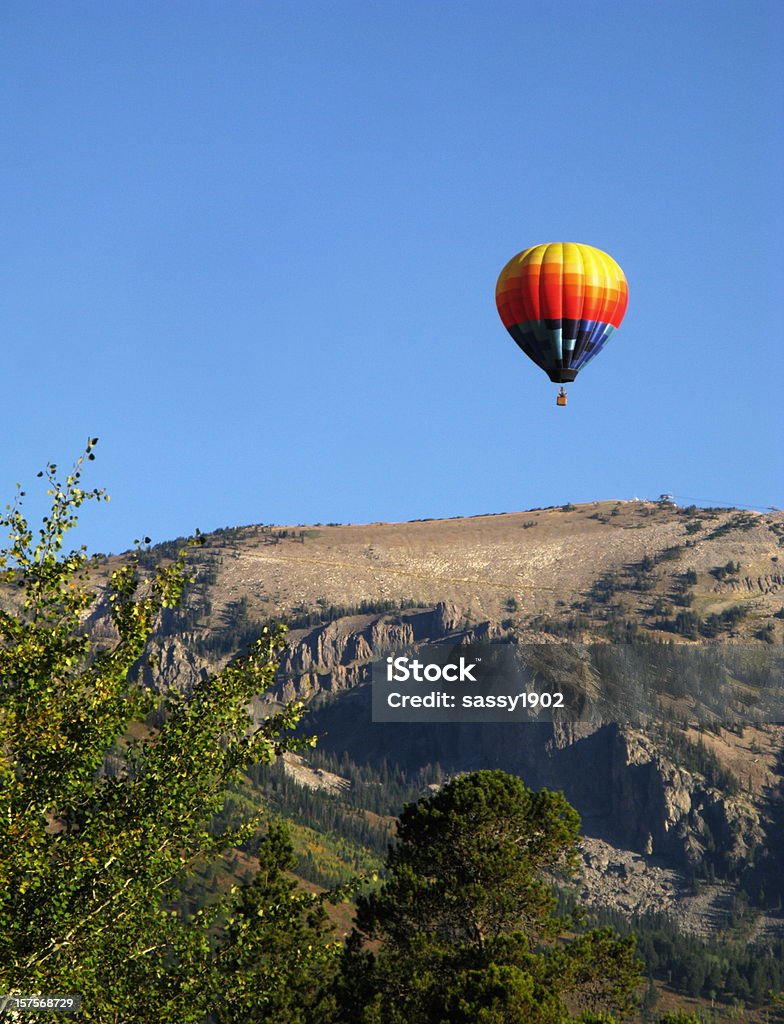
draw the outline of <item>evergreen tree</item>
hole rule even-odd
[[[629,1014],[640,976],[632,939],[621,939],[609,930],[591,931],[570,942],[558,941],[571,922],[556,915],[551,879],[574,869],[580,818],[561,793],[531,792],[521,780],[499,771],[483,771],[457,778],[435,794],[407,807],[399,818],[396,841],[387,858],[387,879],[377,892],[359,898],[356,927],[346,946],[338,989],[339,1021],[376,1024],[462,1024],[471,1020],[485,1024],[554,1024],[573,1019],[598,1019],[596,1013],[612,1012],[621,1020]]]
[[[330,937],[331,929],[323,906],[301,890],[288,874],[297,864],[285,826],[277,823],[272,825],[259,847],[259,869],[252,883],[239,891],[235,907],[220,938],[212,966],[213,996],[212,1015],[216,1024],[262,1024],[309,1024],[314,1020],[328,1021],[331,1005],[325,994],[325,984],[339,944]]]

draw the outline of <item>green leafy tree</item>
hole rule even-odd
[[[271,685],[282,634],[265,632],[244,658],[196,684],[189,695],[145,692],[130,680],[162,610],[177,605],[186,580],[185,551],[169,566],[145,574],[134,557],[112,572],[107,591],[92,583],[86,550],[64,553],[64,539],[84,502],[105,497],[100,490],[85,491],[80,483],[84,461],[93,459],[94,438],[64,481],[53,464],[46,468],[52,509],[35,535],[22,512],[23,491],[0,519],[10,536],[0,563],[0,992],[80,992],[83,1021],[201,1023],[224,991],[240,993],[243,1016],[234,1016],[222,1005],[220,1021],[261,1019],[245,1012],[250,1002],[243,980],[264,978],[266,1007],[286,1004],[288,1015],[263,1019],[295,1021],[300,978],[303,1006],[313,1005],[314,970],[323,971],[335,952],[318,911],[318,898],[297,892],[280,874],[291,862],[284,838],[274,829],[262,845],[263,875],[247,890],[232,891],[186,920],[170,908],[182,903],[182,886],[196,863],[209,865],[259,831],[260,816],[223,831],[209,827],[247,765],[269,762],[285,750],[298,747],[290,735],[303,711],[296,703],[255,726],[246,711],[250,698]],[[249,962],[249,952],[286,934],[286,967],[277,974]],[[95,640],[86,625],[91,609],[106,598],[115,634],[113,640]],[[119,754],[120,772],[102,770],[108,753]],[[141,725],[154,707],[156,727]]]
[[[396,843],[389,852],[385,884],[358,900],[355,930],[347,942],[337,989],[340,1021],[370,1024],[468,1024],[557,1024],[572,1019],[601,1020],[604,1012],[622,1018],[630,1012],[640,976],[632,939],[621,939],[607,930],[588,932],[567,943],[559,939],[572,922],[556,915],[552,880],[574,870],[579,832],[579,816],[560,793],[532,792],[521,780],[499,771],[482,771],[455,779],[436,794],[408,806],[399,818]]]

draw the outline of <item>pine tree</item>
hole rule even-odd
[[[435,794],[407,807],[399,818],[396,843],[386,861],[386,880],[379,890],[359,899],[355,930],[346,947],[338,989],[339,1021],[369,1024],[468,1024],[556,1024],[571,1019],[569,1005],[589,1014],[614,1013],[622,1020],[631,1011],[640,977],[632,939],[621,939],[609,930],[594,930],[566,943],[558,941],[572,922],[556,915],[551,879],[574,868],[580,818],[560,793],[531,792],[521,780],[499,771],[483,771],[457,778]]]

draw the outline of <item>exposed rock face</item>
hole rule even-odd
[[[487,623],[465,629],[465,618],[453,604],[439,603],[434,609],[373,618],[361,617],[335,621],[316,628],[292,643],[280,662],[277,694],[282,700],[309,699],[350,689],[369,680],[369,669],[371,662],[403,648],[422,642],[437,642],[448,637],[469,641],[490,638],[499,631]]]
[[[741,579],[729,581],[728,588],[736,592],[760,592],[764,594],[776,594],[784,585],[784,576],[779,573],[772,573],[754,577],[746,576]],[[716,592],[721,592],[722,586],[718,585],[712,589]]]
[[[208,674],[209,668],[204,662],[193,655],[187,636],[176,636],[161,643],[154,644],[148,654],[142,667],[142,684],[148,687],[158,689],[172,689],[185,693],[189,693],[197,681]]]
[[[741,868],[764,838],[759,810],[745,794],[729,795],[709,786],[703,776],[677,765],[652,737],[637,729],[611,723],[565,722],[484,726],[474,723],[447,725],[373,725],[368,733],[370,717],[368,683],[371,662],[400,648],[418,643],[467,642],[497,637],[501,630],[489,623],[468,627],[457,606],[440,604],[430,611],[334,621],[296,638],[282,660],[275,695],[279,700],[306,699],[314,705],[313,731],[328,734],[320,745],[338,752],[347,750],[356,761],[385,757],[411,766],[435,760],[455,771],[498,766],[521,775],[532,787],[561,789],[582,814],[585,831],[641,855],[654,856],[677,868],[696,868],[707,855],[720,848],[725,868]]]
[[[584,833],[669,868],[689,871],[709,856],[727,871],[742,868],[765,839],[760,809],[746,793],[728,794],[708,785],[703,776],[678,764],[654,737],[638,729],[600,722],[480,725],[475,723],[441,725],[371,724],[369,683],[371,663],[401,648],[422,643],[465,643],[500,637],[502,630],[491,622],[470,625],[455,604],[441,603],[430,609],[383,615],[356,615],[294,633],[282,658],[272,699],[277,701],[306,700],[312,705],[311,729],[322,736],[320,747],[340,753],[346,750],[356,761],[384,759],[412,768],[435,760],[453,772],[496,766],[521,775],[531,787],[562,790],[582,815]],[[146,684],[171,686],[186,692],[214,666],[193,656],[188,635],[161,640],[143,671]],[[557,641],[541,655],[545,661],[561,657]],[[563,671],[571,672],[568,651],[563,651]],[[534,636],[524,638],[537,644],[554,638]],[[259,716],[267,712],[263,699],[254,710]]]
[[[708,853],[720,848],[726,866],[732,868],[742,867],[752,852],[765,839],[758,808],[744,795],[728,795],[708,786],[701,776],[679,767],[659,751],[654,743],[640,732],[615,727],[608,753],[610,764],[609,817],[630,849],[663,857],[671,863],[696,867]]]
[[[699,894],[695,893],[684,875],[646,856],[616,848],[598,839],[585,838],[580,847],[580,880],[576,891],[583,906],[605,909],[610,907],[628,915],[638,915],[651,912],[668,914],[676,918],[685,931],[705,935],[717,932],[726,923],[731,902],[732,890],[727,884],[704,885]]]
[[[336,774],[320,768],[311,768],[303,758],[288,751],[282,758],[285,773],[299,784],[309,789],[325,791],[334,794],[339,794],[351,788],[351,782]]]
[[[279,683],[278,692],[282,700],[307,699],[323,693],[333,693],[354,687],[368,678],[368,664],[375,657],[380,657],[398,648],[415,643],[415,632],[411,622],[395,623],[378,619],[356,630],[347,630],[345,624],[336,621],[314,630],[288,649],[282,658],[278,675]]]

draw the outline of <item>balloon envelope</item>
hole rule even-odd
[[[591,246],[577,243],[550,243],[531,247],[519,253],[508,262],[500,274],[496,289],[496,302],[504,326],[521,349],[558,384],[573,381],[581,369],[600,352],[622,320],[627,307],[628,287],[621,267],[606,253]]]

